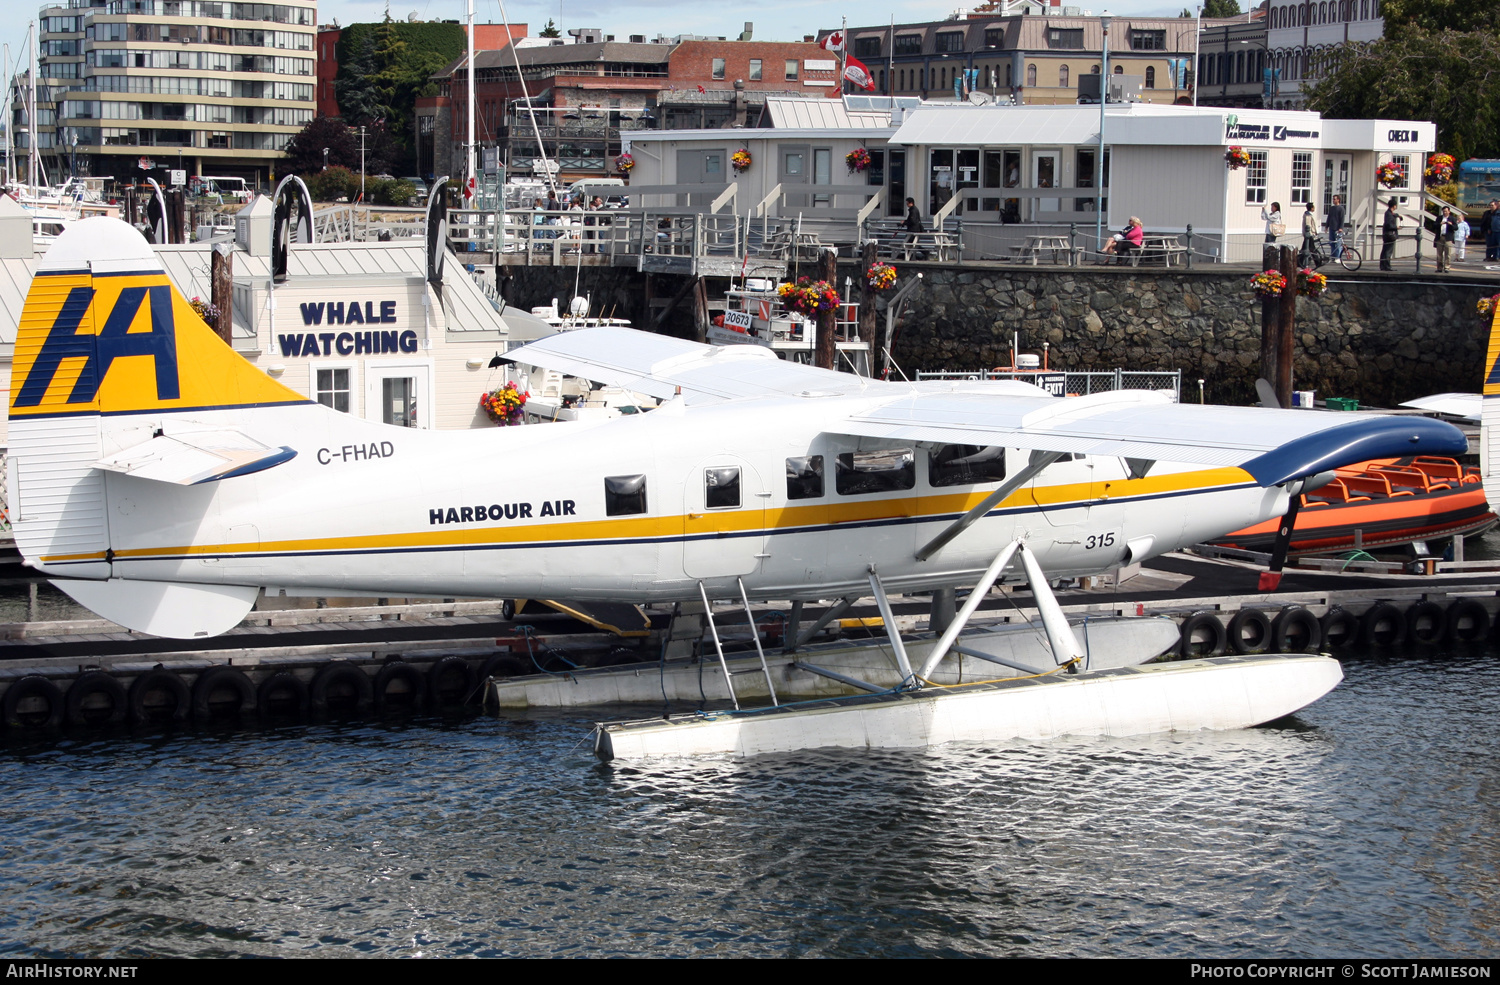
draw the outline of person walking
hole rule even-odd
[[[1378,268],[1383,271],[1393,271],[1392,261],[1396,244],[1399,236],[1399,217],[1396,210],[1397,204],[1396,199],[1392,196],[1387,203],[1387,210],[1383,217],[1382,232],[1382,249]]]
[[[1451,268],[1451,258],[1457,224],[1450,208],[1445,206],[1437,218],[1434,230],[1434,244],[1436,251],[1436,272],[1449,272]]]
[[[1345,213],[1340,195],[1333,195],[1332,203],[1325,218],[1325,226],[1328,236],[1331,258],[1336,261],[1342,256],[1343,249],[1342,244],[1345,219]]]
[[[1263,205],[1261,212],[1261,217],[1265,222],[1265,243],[1270,244],[1275,244],[1279,236],[1285,233],[1285,227],[1282,216],[1279,202],[1272,202],[1269,213]]]
[[[1489,209],[1482,215],[1480,223],[1480,231],[1485,235],[1486,261],[1500,260],[1500,200],[1491,200]]]
[[[910,259],[919,241],[919,236],[924,230],[923,220],[913,197],[906,198],[907,213],[902,227],[909,233],[906,240],[906,255]],[[927,256],[925,251],[917,255],[915,259],[926,260]]]
[[[1318,225],[1315,217],[1313,203],[1308,200],[1301,222],[1302,243],[1299,258],[1299,265],[1303,267],[1310,267],[1316,254]]]
[[[1465,214],[1460,213],[1457,217],[1457,223],[1455,234],[1456,260],[1460,262],[1466,261],[1466,246],[1467,240],[1472,233],[1472,229]]]

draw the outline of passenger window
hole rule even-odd
[[[740,507],[740,469],[736,467],[705,468],[705,505],[707,509],[734,508]]]
[[[929,484],[934,487],[981,484],[999,481],[1005,477],[1005,456],[1003,447],[992,447],[961,445],[940,445],[929,453]]]
[[[790,458],[786,459],[787,499],[793,500],[821,498],[824,494],[823,455]]]
[[[636,475],[605,477],[606,515],[613,516],[641,514],[647,512],[646,483],[646,475]]]
[[[859,495],[913,489],[915,484],[915,458],[912,448],[890,448],[841,454],[836,457],[836,490],[841,495]]]

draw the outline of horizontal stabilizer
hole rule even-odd
[[[52,583],[80,604],[102,617],[131,630],[165,638],[188,639],[219,635],[238,625],[251,610],[259,594],[258,587],[195,585],[115,579],[105,581],[59,580]]]
[[[233,429],[181,433],[173,435],[160,434],[141,444],[97,461],[95,467],[139,478],[184,485],[190,485],[248,474],[270,468],[294,457],[297,453],[288,447],[269,447]]]

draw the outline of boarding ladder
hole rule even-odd
[[[757,673],[754,668],[730,672],[713,616],[713,609],[703,582],[699,580],[698,587],[706,618],[730,696],[736,710],[741,710],[732,679],[740,675]],[[742,579],[735,578],[759,659],[759,672],[764,675],[773,706],[779,706],[779,703],[754,618]]]

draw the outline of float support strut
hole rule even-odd
[[[995,558],[974,587],[962,607],[935,644],[921,670],[921,677],[930,678],[990,589],[1021,545],[1021,541],[1012,541]]]
[[[875,565],[870,565],[869,570],[870,584],[893,650],[898,669],[902,676],[901,688],[907,688],[916,682],[888,597],[879,578]]]

